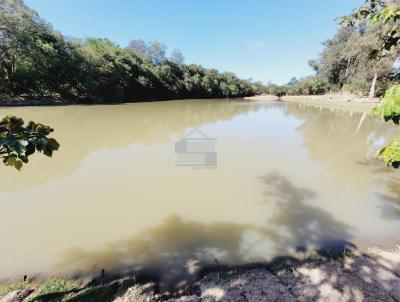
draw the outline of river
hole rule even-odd
[[[267,260],[301,250],[352,246],[389,245],[397,243],[400,226],[400,204],[399,173],[373,158],[377,149],[399,132],[392,124],[368,117],[360,124],[362,114],[357,112],[293,103],[256,102],[240,100],[181,100],[173,101],[114,105],[6,108],[0,109],[1,114],[10,114],[51,125],[55,130],[53,135],[62,145],[52,158],[35,155],[20,173],[9,167],[0,166],[0,278],[11,278],[29,274],[54,274],[66,272],[97,273],[100,269],[123,270],[134,267],[156,267],[167,270],[173,267],[186,267],[194,259],[204,262],[237,264]]]

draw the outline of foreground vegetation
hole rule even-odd
[[[60,145],[54,138],[50,138],[48,137],[54,130],[48,126],[30,121],[25,128],[23,119],[13,116],[7,116],[0,119],[0,158],[6,166],[11,166],[19,170],[21,169],[24,163],[28,163],[30,156],[36,152],[40,152],[49,157],[51,157],[54,151],[58,150]]]
[[[169,58],[166,57],[166,46],[158,42],[146,43],[140,40],[132,41],[128,48],[122,48],[108,40],[93,38],[82,40],[65,38],[61,33],[54,31],[50,25],[40,18],[37,13],[24,5],[23,0],[1,0],[0,8],[0,99],[29,98],[51,98],[72,99],[82,102],[111,102],[191,98],[243,97],[262,93],[263,84],[237,78],[232,72],[219,73],[217,70],[204,68],[198,65],[184,65],[182,54],[176,50],[172,52]]]

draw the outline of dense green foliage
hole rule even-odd
[[[375,107],[373,111],[373,115],[379,117],[383,117],[387,121],[391,120],[397,125],[399,125],[400,115],[400,85],[395,85],[386,91],[385,95],[382,99],[379,105]]]
[[[297,80],[296,78],[292,78],[288,84],[279,86],[271,83],[268,84],[265,89],[268,94],[276,95],[280,96],[285,95],[317,95],[326,93],[330,90],[330,86],[328,82],[319,77],[314,76],[310,76],[302,79]]]
[[[5,165],[14,167],[19,170],[22,168],[23,163],[28,163],[29,159],[29,156],[35,153],[35,151],[42,152],[47,156],[51,157],[54,151],[59,150],[59,143],[53,138],[49,138],[48,136],[53,130],[53,129],[42,124],[37,124],[31,121],[30,121],[25,128],[23,119],[12,116],[6,116],[0,120],[0,157]]]
[[[233,73],[220,73],[216,70],[204,68],[198,65],[183,65],[183,55],[177,50],[172,51],[170,58],[166,58],[166,46],[158,42],[147,44],[140,40],[132,41],[129,47],[123,49],[106,39],[98,39],[74,40],[65,38],[39,17],[37,13],[25,6],[22,0],[0,0],[0,96],[11,98],[18,96],[27,97],[45,97],[94,101],[132,101],[189,98],[240,97],[262,93],[263,87],[261,83],[238,79]]]
[[[400,3],[398,0],[366,0],[365,3],[355,10],[352,14],[340,18],[340,24],[344,26],[355,26],[366,23],[370,25],[378,24],[383,25],[384,29],[380,34],[380,41],[375,47],[376,51],[379,56],[395,51],[400,42],[400,9],[399,11]]]
[[[379,117],[383,117],[387,121],[391,121],[397,125],[399,125],[400,117],[400,85],[395,85],[386,92],[384,97],[381,102],[373,111],[373,115]],[[397,169],[400,165],[400,139],[395,139],[390,142],[387,146],[378,151],[377,156],[385,161],[389,165],[391,165]]]
[[[376,55],[377,51],[376,47],[384,30],[384,26],[377,24],[368,26],[363,25],[340,28],[337,34],[331,39],[324,43],[325,47],[318,60],[311,60],[310,64],[316,72],[317,77],[327,82],[331,91],[345,91],[366,96],[369,95],[372,85],[374,92],[372,96],[381,94],[396,80],[396,72],[394,66],[397,53],[392,53],[382,58]]]
[[[396,139],[391,141],[388,145],[379,150],[377,154],[377,157],[384,160],[387,165],[391,165],[395,168],[399,168],[400,164],[400,139]]]

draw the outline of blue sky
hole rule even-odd
[[[180,49],[184,54],[186,63],[195,63],[225,71],[231,71],[244,78],[251,78],[265,82],[271,81],[282,84],[288,82],[292,76],[301,77],[313,73],[307,64],[308,60],[316,57],[323,47],[321,43],[333,35],[336,29],[335,18],[348,13],[363,2],[363,0],[140,0],[25,0],[26,4],[35,10],[57,30],[61,31],[64,35],[81,38],[88,37],[97,37],[108,38],[123,47],[127,46],[129,41],[140,38],[146,41],[157,40],[167,45],[169,50]]]

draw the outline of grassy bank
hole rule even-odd
[[[134,274],[117,275],[105,274],[93,279],[74,279],[63,277],[51,278],[44,280],[29,279],[5,284],[0,288],[0,302],[21,301],[61,301],[65,302],[90,301],[117,301],[121,302],[134,301],[314,301],[318,300],[331,301],[363,301],[367,299],[374,301],[398,301],[400,297],[400,249],[388,251],[377,249],[372,249],[362,252],[347,249],[329,253],[318,253],[304,257],[280,257],[268,263],[233,267],[220,266],[212,268],[199,275],[197,279],[183,281],[172,288],[162,288],[156,280],[146,279]]]

